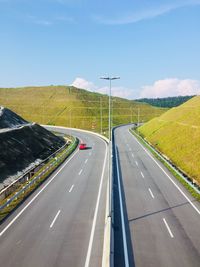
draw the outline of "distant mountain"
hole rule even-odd
[[[170,108],[178,106],[182,104],[187,101],[193,97],[194,97],[194,95],[192,96],[179,96],[175,97],[157,98],[144,98],[136,100],[136,101],[144,103],[147,103],[153,106],[160,107]]]
[[[200,96],[196,96],[191,99],[178,107],[170,109],[165,113],[159,117],[153,119],[143,125],[139,128],[139,132],[151,143],[161,152],[173,161],[177,167],[178,166],[192,178],[197,181],[200,186],[200,155],[199,151],[200,145]]]

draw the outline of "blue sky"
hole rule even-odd
[[[197,94],[200,90],[200,0],[115,0],[34,0],[0,0],[0,87],[10,87],[34,85],[71,84],[90,90],[107,93],[107,82],[98,78],[103,75],[116,75],[122,78],[113,82],[112,94],[132,99],[140,97],[159,97],[173,95]]]

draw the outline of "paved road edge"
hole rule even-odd
[[[106,203],[105,221],[104,230],[104,237],[103,248],[102,263],[102,267],[110,267],[111,242],[111,230],[112,232],[111,223],[111,218],[109,215],[109,198],[112,196],[109,196],[109,193],[108,182],[107,180],[107,184]],[[108,146],[109,144],[109,139],[104,136],[100,134],[96,133],[86,130],[74,128],[70,128],[62,126],[57,126],[45,125],[41,125],[47,128],[58,128],[66,130],[71,130],[79,132],[83,132],[87,133],[92,134],[100,138],[105,141]]]

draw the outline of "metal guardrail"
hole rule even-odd
[[[199,194],[200,192],[200,187],[199,185],[192,181],[192,179],[188,177],[183,175],[183,174],[178,168],[174,167],[170,161],[168,160],[160,153],[150,144],[147,141],[134,131],[134,133],[133,134],[137,136],[139,138],[152,150],[153,150],[153,152],[165,162],[169,167],[175,171],[177,175],[178,175],[190,186]]]
[[[75,144],[77,141],[77,139],[76,138],[68,150],[67,149],[65,155],[60,156],[62,157],[55,158],[55,161],[51,163],[37,175],[37,176],[21,189],[17,192],[16,192],[14,196],[13,196],[9,199],[4,204],[0,206],[0,211],[6,207],[10,205],[10,203],[16,199],[22,194],[24,194],[27,189],[28,189],[35,183],[52,169],[52,171],[54,170],[53,166],[57,165],[59,161],[62,161],[69,152],[73,149]],[[66,148],[67,144],[65,144],[65,145],[55,152],[41,163],[40,165],[43,164],[41,167],[41,169],[44,165],[45,162],[45,164],[54,157],[56,156]],[[24,175],[24,176],[17,180],[12,184],[12,186],[16,184],[16,183],[20,183],[21,180],[27,177],[23,177],[27,175],[29,172]],[[6,188],[0,192],[0,194],[5,193],[4,191],[9,189],[9,187]],[[30,172],[33,171],[32,169]],[[23,182],[24,184],[24,181]]]
[[[12,193],[12,187],[14,187],[15,188],[17,183],[21,183],[29,180],[35,173],[36,172],[40,169],[52,158],[57,154],[64,150],[67,146],[67,144],[64,144],[64,145],[48,157],[40,162],[38,165],[36,165],[30,169],[7,186],[0,191],[0,200],[2,200]],[[5,195],[2,197],[3,193]]]

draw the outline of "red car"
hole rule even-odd
[[[84,143],[80,143],[79,146],[79,150],[83,150],[86,149],[86,144]]]

